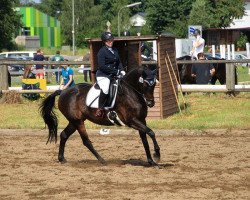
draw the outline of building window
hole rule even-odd
[[[30,36],[30,27],[23,27],[22,30],[22,35],[29,36]]]

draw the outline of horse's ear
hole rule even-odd
[[[146,65],[142,68],[145,70],[149,68],[149,67],[150,66]]]
[[[138,72],[141,76],[144,70],[144,68],[140,67],[138,68]]]
[[[152,71],[152,74],[156,75],[157,73],[157,69],[150,70]]]

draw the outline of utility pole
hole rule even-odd
[[[74,7],[74,0],[72,0],[72,43],[73,57],[75,54],[75,23],[74,10],[75,10]]]

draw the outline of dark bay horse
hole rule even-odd
[[[178,64],[178,69],[180,77],[181,84],[196,84],[196,82],[195,78],[191,76],[191,74],[192,64]],[[222,86],[223,85],[226,84],[226,64],[224,63],[213,63],[213,64],[215,68],[215,73],[212,77],[211,80],[211,84],[214,85],[215,85],[216,81],[218,80]],[[177,61],[180,60],[191,60],[191,56],[186,55],[186,56],[181,57],[176,59]],[[225,60],[223,59],[216,58],[214,57],[209,57],[208,60]],[[237,85],[237,78],[236,67],[235,70],[235,82]]]
[[[92,85],[86,83],[82,83],[62,91],[59,89],[45,99],[40,107],[40,112],[44,120],[48,127],[49,131],[48,141],[57,140],[57,131],[58,123],[57,118],[53,110],[56,96],[60,95],[58,102],[58,107],[62,114],[66,117],[69,122],[66,128],[60,133],[60,142],[58,160],[62,163],[66,162],[64,155],[65,144],[69,137],[77,130],[79,133],[83,143],[94,155],[101,163],[105,164],[105,161],[97,152],[90,141],[84,124],[85,120],[89,120],[94,123],[101,125],[109,126],[113,125],[105,115],[104,118],[99,118],[95,116],[96,108],[87,107],[85,103],[86,96]],[[160,157],[160,149],[155,137],[155,133],[146,125],[147,106],[151,107],[154,106],[154,90],[156,82],[156,69],[154,70],[139,68],[135,68],[126,74],[120,81],[116,102],[113,109],[118,115],[122,122],[129,127],[138,130],[146,153],[148,163],[152,166],[157,165],[151,156],[147,135],[152,139],[154,146],[154,159],[159,161]]]

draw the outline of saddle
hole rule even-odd
[[[88,107],[95,108],[99,108],[99,98],[101,90],[98,84],[96,82],[91,88],[88,93],[86,99],[86,104]],[[118,79],[111,82],[109,90],[109,95],[107,99],[105,108],[104,109],[108,111],[114,107],[117,95],[118,90],[119,80]],[[105,111],[105,113],[110,122],[116,125],[121,126],[125,126],[125,125],[120,119],[117,114],[114,110],[110,110],[112,111],[107,112],[107,115]]]
[[[99,98],[101,90],[98,84],[96,82],[91,88],[88,93],[86,99],[86,104],[88,107],[95,108],[99,108]],[[107,99],[105,108],[104,109],[108,110],[113,108],[115,103],[118,89],[118,80],[115,80],[111,82],[109,90],[109,94]]]

